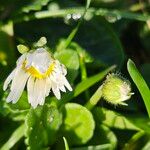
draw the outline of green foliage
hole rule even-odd
[[[111,67],[99,73],[98,74],[88,78],[87,79],[83,81],[78,84],[74,91],[74,96],[77,96],[85,90],[89,88],[90,87],[104,78],[107,74],[108,73],[116,67],[114,66]]]
[[[22,54],[30,50],[29,49],[29,48],[24,45],[20,44],[17,46],[18,51]]]
[[[88,21],[83,23],[80,28],[77,37],[77,41],[82,47],[86,48],[88,52],[92,54],[97,60],[100,60],[100,63],[109,65],[114,64],[122,65],[122,64],[124,61],[124,53],[120,41],[116,35],[112,28],[105,19],[98,17],[93,17]],[[92,40],[92,42],[88,42],[90,41],[91,38]],[[88,29],[88,33],[87,31]]]
[[[149,11],[150,6],[148,2],[144,1],[100,0],[73,1],[65,0],[30,0],[26,1],[14,0],[6,0],[0,2],[0,123],[0,149],[5,150],[12,149],[51,150],[113,150],[117,149],[126,150],[150,150],[150,121],[146,114],[146,110],[150,117],[150,91],[148,86],[150,85],[150,64],[149,60],[150,56],[150,47],[149,43],[150,35],[150,26],[149,22],[150,18]],[[42,47],[46,48],[51,54],[54,59],[58,59],[67,69],[67,79],[73,88],[72,92],[61,93],[62,98],[59,102],[52,94],[52,90],[46,99],[44,105],[33,109],[28,101],[28,95],[26,87],[22,94],[20,99],[14,104],[6,102],[6,97],[11,89],[9,84],[8,89],[5,93],[2,88],[6,78],[15,67],[16,62],[20,55],[25,53],[34,48]],[[105,78],[110,72],[114,72],[114,68],[117,70],[116,74],[126,81],[118,71],[123,73],[127,78],[129,72],[131,85],[131,92],[135,92],[130,101],[126,101],[128,106],[113,105],[103,100],[109,95],[115,95],[118,88],[117,84],[113,82],[115,89],[109,84],[109,89],[104,98],[101,88],[104,82]],[[123,94],[128,93],[126,96],[130,96],[127,90],[120,89]],[[128,60],[126,69],[126,60],[131,57],[134,61]],[[112,100],[116,101],[116,98]]]
[[[26,144],[29,145],[29,149],[35,149],[35,150],[40,148],[40,149],[48,147],[48,145],[53,143],[54,142],[56,137],[56,133],[60,126],[62,122],[62,117],[61,115],[55,106],[47,105],[43,106],[45,107],[39,107],[36,109],[35,110],[31,109],[26,117]]]
[[[16,129],[9,139],[1,148],[1,150],[6,150],[10,149],[24,136],[25,126],[24,124],[22,125],[17,129]]]
[[[69,150],[69,147],[67,141],[65,137],[63,137],[64,142],[65,146],[65,150]]]
[[[133,61],[131,60],[128,61],[128,67],[127,65],[129,73],[134,82],[139,90],[141,94],[143,99],[146,106],[149,117],[150,117],[150,90],[142,76],[137,69]]]
[[[31,0],[30,1],[26,3],[24,7],[23,6],[22,11],[27,13],[31,11],[36,11],[41,10],[42,7],[46,5],[47,5],[47,3],[51,0],[35,0],[31,1]]]
[[[54,57],[55,55],[55,58],[59,60],[61,63],[65,64],[68,69],[69,78],[70,78],[72,82],[76,77],[78,73],[79,65],[79,60],[78,55],[76,51],[67,49],[68,50],[62,50],[57,52],[56,50]]]
[[[78,104],[73,103],[69,103],[65,105],[62,111],[63,113],[64,119],[61,130],[62,130],[63,135],[66,137],[71,145],[80,145],[85,143],[93,136],[93,132],[95,127],[95,122],[94,122],[92,114],[84,107]]]
[[[71,150],[90,150],[88,149],[93,150],[106,150],[110,149],[110,144],[101,144],[103,145],[90,146],[78,148],[74,148]]]

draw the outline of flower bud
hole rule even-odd
[[[118,74],[116,74],[112,73],[112,74],[107,75],[106,79],[102,86],[102,96],[106,101],[115,105],[119,104],[124,105],[128,105],[123,101],[130,99],[133,94],[132,92],[131,94],[131,86],[130,82],[122,77]]]

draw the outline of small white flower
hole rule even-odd
[[[30,52],[24,54],[17,60],[17,64],[15,69],[12,72],[7,78],[4,84],[3,89],[6,90],[10,82],[12,81],[10,89],[10,92],[6,100],[8,102],[16,103],[19,99],[21,96],[27,82],[28,100],[30,104],[31,104],[33,108],[36,108],[38,104],[43,105],[45,101],[45,96],[46,98],[49,94],[51,90],[52,90],[57,99],[60,99],[61,97],[60,91],[65,92],[66,92],[65,86],[69,91],[72,91],[72,89],[65,76],[66,76],[67,72],[65,67],[57,60],[54,60],[51,56],[49,52],[43,48],[38,48],[37,50],[33,51],[28,51]]]

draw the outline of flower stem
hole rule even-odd
[[[80,63],[81,73],[81,77],[82,81],[86,79],[87,77],[87,73],[85,64],[84,59],[80,57]]]
[[[87,72],[84,58],[82,57],[80,57],[80,65],[81,73],[81,77],[82,81],[86,79],[87,79]],[[86,90],[85,93],[86,100],[87,99],[91,98],[90,97],[89,92],[89,90]]]
[[[92,110],[93,108],[98,102],[101,98],[102,96],[102,86],[100,86],[92,96],[88,102],[87,102],[85,106],[87,109]]]

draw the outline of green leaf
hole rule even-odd
[[[75,50],[68,49],[66,50],[62,50],[58,52],[56,51],[54,55],[54,57],[58,59],[58,61],[59,59],[61,63],[62,62],[67,68],[77,70],[79,67],[79,62],[77,52],[73,51]]]
[[[144,133],[146,132],[142,131],[138,131],[140,132],[135,133],[125,145],[123,150],[127,150],[130,149],[135,150],[139,149],[142,150],[142,148],[146,143],[149,139],[149,136]]]
[[[56,134],[62,122],[62,117],[61,115],[55,106],[49,105],[43,105],[45,106],[41,107],[40,106],[35,109],[31,109],[26,118],[26,142],[30,149],[34,150],[38,149],[42,149],[42,148],[46,147],[54,142],[56,138]]]
[[[139,32],[140,36],[140,40],[142,44],[145,48],[147,51],[148,52],[150,52],[150,47],[149,43],[150,37],[150,32],[149,27],[147,23],[143,24],[143,27],[140,28],[140,34]]]
[[[14,23],[10,22],[8,24],[1,26],[0,24],[0,68],[1,76],[0,81],[5,79],[7,74],[11,73],[8,71],[11,70],[13,65],[15,64],[14,47],[14,43],[12,38],[13,34],[13,24]]]
[[[140,70],[142,74],[142,76],[143,76],[145,80],[149,87],[150,85],[150,70],[149,72],[150,68],[150,63],[144,63],[146,64],[143,64],[140,66]]]
[[[90,110],[92,110],[95,105],[96,107],[96,105],[101,98],[102,96],[102,87],[101,85],[91,97],[87,103],[86,103],[85,107]]]
[[[113,128],[124,130],[129,130],[140,131],[144,131],[148,133],[150,133],[150,125],[149,127],[150,120],[146,117],[140,114],[136,113],[137,114],[123,115],[114,111],[109,110],[105,108],[100,109],[102,108],[100,108],[96,107],[93,112],[95,117],[96,122],[100,124],[102,123],[107,126]]]
[[[63,137],[64,142],[65,146],[65,150],[69,150],[68,142],[67,141],[65,137]]]
[[[109,17],[113,17],[116,19],[114,20],[123,19],[128,19],[140,21],[144,21],[145,22],[149,20],[150,19],[150,15],[139,13],[135,13],[127,11],[118,10],[114,9],[100,8],[99,9],[95,8],[89,8],[87,11],[85,18],[90,18],[94,16],[102,16],[107,18]],[[23,16],[22,18],[15,18],[14,21],[15,22],[29,21],[35,19],[51,18],[54,17],[56,18],[61,17],[63,18],[66,17],[67,14],[78,14],[76,13],[83,14],[85,10],[85,8],[83,7],[71,7],[73,8],[68,8],[57,10],[58,9],[52,11],[46,10],[48,11],[42,11],[36,12],[32,15]]]
[[[99,17],[95,17],[95,15],[92,19],[85,22],[80,26],[78,34],[75,39],[79,45],[80,45],[85,49],[98,61],[102,62],[102,63],[107,65],[116,64],[121,66],[124,61],[124,53],[121,42],[113,29],[110,25],[105,19]]]
[[[24,124],[22,125],[14,131],[10,138],[9,139],[0,149],[2,150],[6,150],[10,149],[24,136],[25,126]]]
[[[77,52],[73,50],[69,49],[66,50],[56,51],[54,55],[55,58],[57,59],[63,64],[67,67],[68,71],[69,78],[70,78],[72,82],[76,77],[78,73],[79,65],[79,60]]]
[[[69,143],[72,145],[80,145],[86,143],[93,135],[94,130],[95,126],[95,122],[94,122],[92,114],[86,108],[81,105],[74,103],[67,103],[63,108],[62,110],[64,119],[61,129],[63,135],[67,138]]]
[[[93,61],[93,59],[89,53],[84,49],[81,47],[79,46],[81,45],[77,45],[79,44],[75,42],[71,42],[67,49],[71,49],[77,52],[79,56],[83,58],[87,64],[88,63],[89,63]],[[56,46],[56,51],[60,51],[65,49],[65,45],[66,39],[62,39],[58,42],[60,43]]]
[[[36,11],[41,10],[43,6],[47,5],[47,3],[51,0],[33,0],[31,1],[32,0],[28,1],[28,4],[27,2],[26,7],[25,5],[22,9],[22,11],[27,13],[31,11]]]
[[[143,150],[149,150],[150,148],[150,138],[149,140],[144,146],[142,149]]]
[[[25,116],[26,116],[31,106],[30,105],[28,102],[27,97],[27,93],[24,91],[22,94],[21,98],[19,99],[17,103],[13,104],[11,103],[7,103],[6,100],[6,92],[1,102],[0,103],[1,110],[0,113],[2,113],[5,117],[5,115],[9,115],[10,118],[14,121],[23,121],[25,120]]]
[[[113,70],[116,66],[112,66],[108,68],[107,69],[93,76],[88,78],[81,82],[77,85],[74,91],[74,97],[78,96],[79,94],[83,92],[90,87],[104,78],[109,72]]]
[[[29,48],[27,46],[20,44],[17,46],[18,51],[22,54],[23,54],[28,51],[29,51]]]
[[[38,47],[44,47],[42,46],[46,45],[47,41],[46,37],[42,37],[37,41],[38,42],[34,45]]]
[[[127,68],[129,73],[131,77],[138,89],[142,97],[146,107],[149,117],[150,117],[150,90],[142,76],[136,67],[133,61],[129,59],[127,64]]]
[[[89,146],[76,148],[72,148],[71,150],[109,150],[111,145],[109,144],[101,144],[103,145]]]
[[[110,149],[115,149],[117,145],[117,139],[114,133],[106,126],[102,124],[101,126],[101,124],[97,124],[96,127],[93,138],[88,142],[88,145],[99,145],[106,144],[110,144],[109,150]]]
[[[132,123],[124,116],[120,114],[110,110],[108,110],[104,108],[101,109],[100,107],[96,107],[94,110],[94,116],[96,117],[97,123],[100,122],[98,123],[103,123],[105,125],[109,127],[111,127],[119,129],[125,129],[136,130],[140,130],[140,128],[139,128]]]
[[[142,115],[137,113],[133,115],[129,114],[131,115],[125,115],[126,119],[127,119],[133,124],[135,125],[133,126],[136,126],[147,133],[150,134],[150,125],[149,127],[150,122],[149,118],[144,116],[145,115]]]

